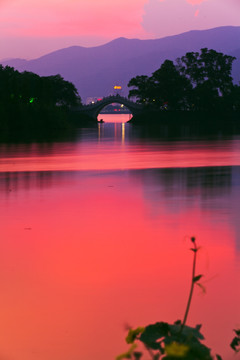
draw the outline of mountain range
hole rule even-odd
[[[89,48],[78,46],[74,46],[58,50],[32,60],[16,59],[11,59],[0,61],[3,66],[9,65],[20,71],[30,71],[38,74],[44,76],[59,74],[66,80],[71,81],[76,86],[83,101],[88,97],[101,97],[109,95],[113,92],[113,85],[122,85],[122,94],[127,96],[128,92],[127,85],[130,79],[138,75],[149,75],[160,67],[163,61],[166,59],[174,60],[189,51],[197,51],[204,47],[218,51],[238,58],[234,62],[232,75],[236,83],[240,82],[240,27],[227,26],[206,30],[195,30],[173,36],[150,40],[146,40],[119,38],[103,45]]]

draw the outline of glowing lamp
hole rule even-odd
[[[114,89],[117,90],[121,90],[123,88],[120,86],[114,86]]]

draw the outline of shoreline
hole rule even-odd
[[[220,135],[236,135],[240,134],[240,112],[212,112],[214,113],[206,112],[198,112],[180,111],[176,112],[160,111],[150,111],[134,117],[127,123],[146,129],[152,130],[159,134],[172,135],[180,135],[186,134],[190,136],[193,135]]]
[[[137,116],[132,117],[127,123],[138,127],[142,133],[142,136],[161,137],[165,138],[180,137],[213,136],[217,136],[240,135],[240,112],[212,112],[214,113],[204,112],[176,111],[175,112],[165,111],[148,111]],[[30,113],[24,118],[24,113],[12,116],[5,120],[6,127],[1,127],[0,143],[9,142],[34,141],[38,141],[70,138],[74,139],[78,129],[97,126],[99,122],[82,114],[81,116],[65,111],[41,111],[40,112],[34,111]]]

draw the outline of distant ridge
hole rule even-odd
[[[123,96],[128,94],[127,82],[133,77],[137,75],[149,75],[154,71],[159,68],[162,62],[166,59],[174,60],[178,57],[183,55],[188,51],[197,51],[204,47],[211,48],[229,55],[238,57],[233,66],[233,75],[235,83],[240,81],[240,27],[227,26],[206,30],[194,30],[173,36],[150,40],[128,39],[121,37],[111,41],[103,45],[89,48],[78,46],[73,46],[55,51],[33,60],[15,59],[9,59],[1,62],[3,66],[9,65],[20,71],[31,71],[43,76],[61,74],[65,80],[69,80],[75,84],[84,102],[87,97],[101,97],[111,94],[114,84],[121,84],[123,88]]]

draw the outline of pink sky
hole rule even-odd
[[[72,45],[93,46],[102,44],[118,37],[138,38],[143,39],[158,38],[183,32],[194,29],[204,29],[227,25],[240,26],[240,0],[113,0],[33,0],[0,0],[0,59],[11,57],[34,58],[54,50]]]

